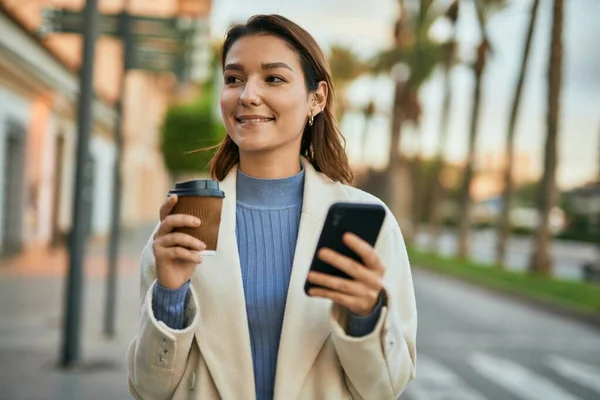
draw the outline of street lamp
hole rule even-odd
[[[92,111],[94,65],[95,55],[95,42],[98,35],[98,0],[87,0],[83,16],[84,26],[83,35],[82,66],[80,72],[80,88],[78,102],[77,120],[78,124],[76,169],[72,226],[69,239],[69,269],[67,278],[66,309],[64,322],[61,364],[66,367],[79,361],[80,351],[81,311],[84,270],[85,249],[88,235],[88,226],[86,214],[90,212],[90,164],[89,144],[93,118]]]

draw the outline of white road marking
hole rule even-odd
[[[467,385],[458,375],[451,370],[440,363],[428,357],[422,355],[418,357],[416,377],[415,381],[411,382],[405,392],[410,399],[415,400],[486,400],[486,398]]]
[[[548,362],[549,366],[555,371],[562,376],[569,379],[598,393],[600,393],[600,368],[562,357],[553,355],[549,357]]]
[[[499,358],[483,353],[474,353],[468,357],[468,362],[479,374],[494,382],[513,394],[526,400],[578,400],[578,398],[563,389],[555,383],[516,363],[505,359]]]

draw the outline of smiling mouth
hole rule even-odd
[[[236,121],[241,124],[254,124],[265,123],[270,122],[274,120],[274,118],[236,118]]]

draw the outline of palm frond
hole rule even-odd
[[[368,67],[350,48],[337,44],[331,47],[329,54],[329,62],[334,82],[341,84],[342,86],[352,81],[368,71]]]

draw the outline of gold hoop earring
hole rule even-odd
[[[314,117],[311,112],[308,122],[309,126],[313,126],[314,121]]]

